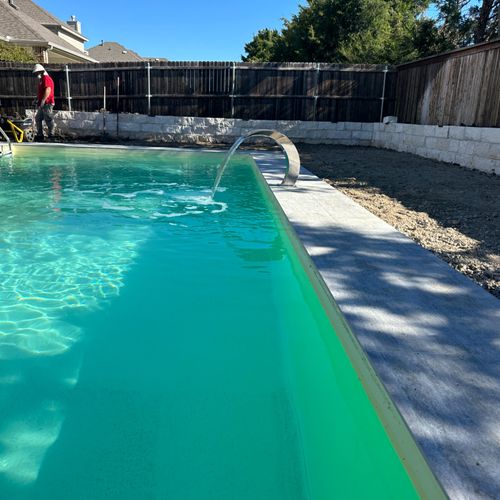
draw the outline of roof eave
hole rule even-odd
[[[52,24],[46,23],[41,25],[48,28],[53,27],[59,29],[68,33],[84,42],[88,42],[90,40],[84,36],[73,29],[67,26],[60,24]]]
[[[6,36],[0,36],[0,40],[20,46],[31,46],[44,47],[49,48],[49,43],[43,40],[37,39],[22,39],[14,38],[8,35]]]
[[[63,55],[68,54],[72,56],[82,60],[84,62],[88,62],[95,63],[100,62],[83,53],[75,51],[70,50],[51,42],[48,43],[50,49]]]
[[[96,63],[100,62],[95,59],[83,53],[76,51],[70,50],[57,44],[40,40],[21,39],[17,39],[7,36],[0,36],[0,40],[20,46],[31,47],[35,46],[40,47],[46,48],[62,55],[69,55],[84,62]]]

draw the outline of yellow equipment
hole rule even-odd
[[[34,139],[33,121],[29,118],[18,120],[13,119],[10,117],[6,117],[1,120],[1,124],[7,134],[11,136],[15,141],[15,142],[20,143],[24,141],[32,142]]]

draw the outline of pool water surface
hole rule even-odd
[[[291,243],[291,236],[269,196],[253,160],[243,154],[234,158],[213,201],[209,195],[222,154],[210,153],[29,147],[16,150],[13,158],[0,158],[0,499],[243,499],[417,498],[416,490],[369,400]]]

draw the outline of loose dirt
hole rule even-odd
[[[475,170],[419,157],[415,155],[373,148],[298,144],[302,164],[309,170],[409,237],[447,262],[458,271],[471,278],[496,297],[500,299],[500,177]]]

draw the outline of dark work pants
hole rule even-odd
[[[37,110],[35,117],[37,132],[37,136],[43,136],[43,120],[46,123],[48,130],[49,137],[53,136],[54,128],[53,107],[55,106],[48,104],[46,104]]]

